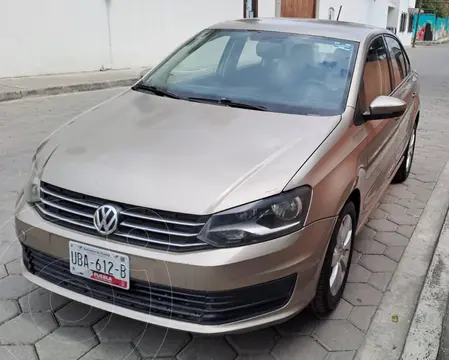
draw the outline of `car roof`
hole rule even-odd
[[[361,42],[371,35],[386,33],[385,29],[375,27],[356,23],[336,21],[311,19],[281,18],[254,18],[250,19],[242,19],[222,22],[209,27],[215,29],[227,29],[242,30],[265,31],[312,35],[341,39],[352,41]]]

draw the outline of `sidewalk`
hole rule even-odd
[[[440,342],[440,346],[439,348],[437,360],[447,360],[449,357],[449,300],[447,305],[445,317],[442,326],[442,332]],[[449,232],[449,218],[448,217],[445,225],[446,227],[446,232]]]
[[[47,75],[28,77],[4,78],[0,78],[0,102],[19,99],[29,96],[36,96],[51,95],[74,92],[96,90],[121,86],[128,86],[134,83],[138,78],[141,72],[147,68],[131,68],[133,69],[113,70],[67,74],[61,74]]]
[[[401,360],[433,360],[437,359],[444,360],[449,358],[449,335],[446,328],[449,321],[445,316],[447,304],[449,297],[449,217],[445,211],[449,206],[449,197],[447,193],[449,186],[449,161],[440,176],[433,193],[426,208],[427,213],[422,216],[420,222],[433,211],[437,211],[432,216],[433,220],[438,219],[438,226],[432,226],[433,232],[437,237],[436,245],[430,265],[427,271],[424,284],[422,288],[407,337],[402,355]],[[422,233],[421,242],[426,242],[427,238],[432,237],[432,231],[427,230]],[[415,232],[419,232],[419,223]],[[418,265],[415,259],[414,266]],[[430,217],[426,222],[431,222]]]
[[[432,41],[416,41],[416,45],[421,46],[428,46],[433,45],[444,44],[448,42],[449,42],[449,38],[445,38],[441,39]]]

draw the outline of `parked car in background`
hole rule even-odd
[[[408,178],[412,164],[420,108],[418,75],[411,68],[408,56],[396,36],[388,30],[341,22],[285,19],[250,19],[219,23],[195,35],[125,92],[79,116],[41,144],[33,157],[29,179],[17,202],[15,220],[17,235],[23,247],[24,276],[35,284],[66,297],[131,318],[163,326],[200,333],[225,333],[257,328],[289,319],[310,304],[318,314],[328,314],[336,308],[345,288],[356,234],[360,231],[392,181],[401,182]]]

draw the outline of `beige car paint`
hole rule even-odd
[[[111,102],[85,115],[56,137],[49,146],[58,146],[45,167],[42,180],[82,193],[105,199],[142,206],[152,203],[152,208],[199,215],[214,213],[281,192],[283,188],[300,164],[306,161],[309,153],[313,152],[339,122],[339,116],[320,119],[320,126],[313,117],[252,111],[157,97],[129,90]],[[120,171],[125,163],[127,167],[126,173]],[[59,166],[64,162],[64,172]],[[82,182],[78,177],[83,173]]]

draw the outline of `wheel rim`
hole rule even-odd
[[[338,232],[337,239],[333,254],[330,279],[329,278],[330,290],[332,297],[336,295],[342,287],[348,267],[350,253],[352,242],[353,224],[351,216],[348,214],[344,216]]]
[[[411,136],[409,146],[407,152],[406,167],[406,171],[409,172],[411,168],[413,158],[414,154],[415,143],[416,135],[414,130]]]

